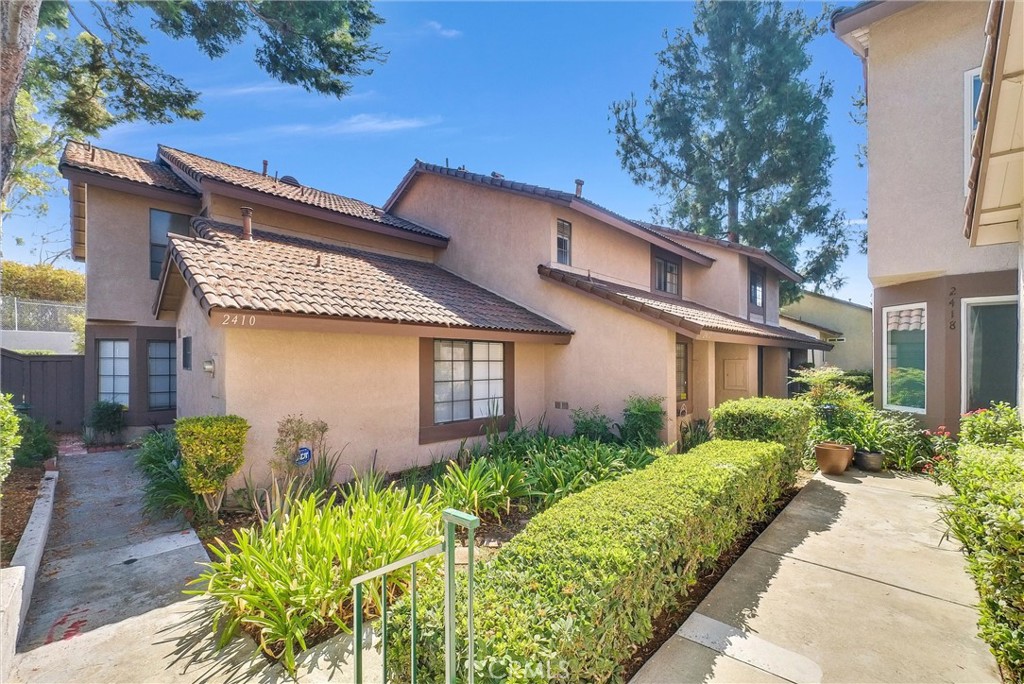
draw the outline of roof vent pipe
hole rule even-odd
[[[252,222],[253,209],[249,207],[241,207],[242,221],[242,229],[243,239],[250,241],[253,241]]]
[[[575,196],[578,198],[582,196],[582,189],[584,184],[584,180],[580,179],[575,179],[575,185],[576,187],[575,192]]]
[[[262,169],[262,174],[265,178],[268,174],[268,160],[264,159],[262,162],[263,170]]]

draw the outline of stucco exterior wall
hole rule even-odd
[[[705,244],[694,244],[693,249],[717,260],[709,269],[693,265],[684,269],[684,296],[699,303],[732,315],[747,319],[748,267],[746,257],[734,251]]]
[[[303,237],[323,240],[344,246],[424,261],[434,261],[435,247],[340,224],[214,194],[209,194],[205,199],[210,218],[241,226],[241,206],[248,206],[253,209],[253,228]]]
[[[827,363],[847,370],[870,370],[872,366],[872,317],[870,308],[815,295],[807,292],[802,299],[785,307],[784,312],[787,316],[841,332],[846,341],[833,343],[834,349],[824,353],[824,358]],[[784,321],[783,325],[802,332],[806,331],[788,321]],[[817,331],[806,334],[818,335]]]
[[[198,211],[198,200],[194,205],[184,201],[180,204],[125,193],[96,186],[88,186],[88,209],[86,281],[86,314],[88,320],[146,324],[153,326],[169,326],[174,322],[156,321],[152,311],[159,281],[150,279],[149,242],[150,208],[191,215]]]
[[[978,67],[984,50],[984,24],[989,4],[982,2],[924,2],[871,25],[868,67],[868,155],[870,162],[868,185],[868,271],[875,288],[943,275],[1012,269],[1016,267],[1016,247],[1012,244],[970,248],[962,234],[965,193],[965,72]]]
[[[337,475],[339,479],[349,479],[353,468],[360,473],[367,472],[375,462],[377,470],[397,472],[455,455],[461,440],[421,445],[419,441],[419,338],[413,337],[272,330],[230,329],[225,331],[225,354],[231,361],[224,366],[225,412],[243,416],[252,426],[247,439],[245,471],[258,481],[267,479],[279,420],[290,414],[303,414],[307,419],[322,418],[330,426],[329,441],[334,449],[344,449]],[[542,413],[545,377],[544,364],[545,345],[515,344],[515,387],[517,408],[524,421],[536,423]]]
[[[555,261],[555,238],[557,217],[573,222],[573,265],[591,264],[604,278],[625,281],[650,290],[650,244],[571,212],[531,199],[427,176],[419,179],[396,208],[396,214],[431,227],[442,228],[453,238],[447,250],[437,256],[439,265],[576,331],[569,345],[548,347],[545,391],[546,421],[555,431],[571,430],[571,410],[553,408],[556,402],[567,401],[570,408],[599,406],[603,412],[618,420],[627,397],[632,393],[669,397],[674,395],[674,331],[560,285],[539,278],[537,266]],[[665,410],[669,416],[665,437],[676,435],[674,403]]]
[[[177,331],[177,417],[225,414],[224,379],[228,363],[237,360],[228,358],[225,352],[225,335],[223,329],[214,325],[193,296],[185,296],[178,312]],[[192,370],[183,369],[183,337],[192,337]],[[204,371],[203,365],[206,360],[213,360],[215,370],[213,374]]]

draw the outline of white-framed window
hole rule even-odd
[[[98,401],[116,402],[124,406],[129,406],[130,364],[129,340],[119,339],[100,339],[96,341],[97,347],[98,369]]]
[[[151,340],[147,342],[148,362],[148,382],[149,410],[161,410],[174,409],[176,405],[176,342],[172,340]]]
[[[572,251],[571,247],[572,241],[572,226],[570,222],[558,218],[556,230],[556,257],[557,263],[565,265],[571,265],[572,261]]]
[[[964,193],[967,194],[967,180],[970,172],[971,162],[971,152],[978,123],[975,117],[980,96],[981,88],[981,69],[979,67],[964,72],[964,88],[963,92],[964,112]]]
[[[882,312],[883,356],[883,406],[887,409],[923,414],[926,410],[927,372],[927,306],[924,302],[884,307]]]
[[[504,343],[496,342],[435,339],[434,343],[433,396],[435,425],[504,415],[505,376],[504,371]]]
[[[168,234],[188,235],[191,216],[154,209],[150,209],[150,278],[154,280],[159,279],[164,255],[168,241]]]
[[[1018,314],[1019,308],[1017,295],[961,298],[961,413],[987,407],[994,401],[1004,401],[1013,405],[1017,403],[1018,354],[1019,336]]]

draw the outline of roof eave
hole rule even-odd
[[[830,21],[831,30],[843,42],[848,45],[855,54],[862,58],[867,58],[867,45],[858,38],[854,33],[892,15],[916,5],[921,0],[874,0],[869,2],[863,2],[851,8],[836,10],[832,15]]]

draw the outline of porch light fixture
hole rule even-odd
[[[203,362],[203,370],[208,373],[215,377],[216,364],[214,359],[210,359]]]

